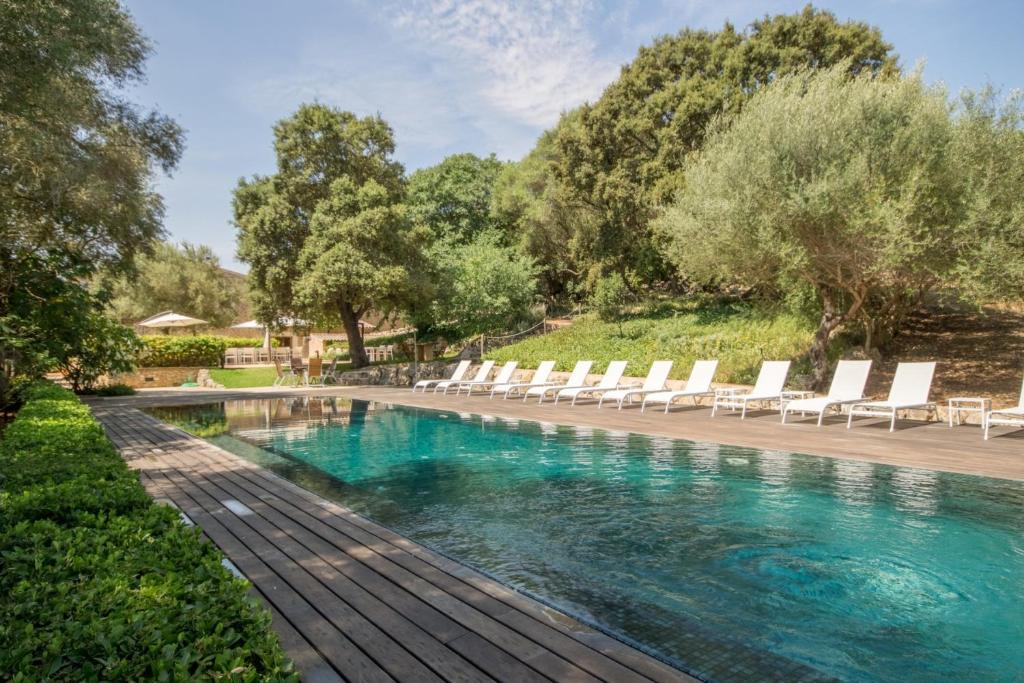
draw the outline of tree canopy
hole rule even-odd
[[[75,302],[76,316],[96,315],[101,303],[84,295],[83,283],[100,268],[125,269],[162,234],[163,201],[153,189],[154,172],[173,170],[182,151],[183,139],[177,124],[157,112],[144,110],[127,99],[124,92],[141,79],[149,45],[130,17],[114,0],[11,0],[0,11],[0,356],[16,356],[21,369],[28,372],[66,361],[74,351],[73,330],[52,313],[57,302]]]
[[[496,180],[492,198],[491,211],[494,224],[502,229],[508,242],[516,245],[537,263],[543,293],[550,300],[582,297],[582,290],[589,287],[601,274],[585,248],[590,242],[595,226],[592,215],[577,208],[554,176],[553,165],[558,153],[555,139],[561,127],[574,125],[578,115],[571,113],[563,116],[557,127],[542,134],[533,150],[520,161],[506,165]]]
[[[132,277],[121,276],[113,282],[109,310],[114,317],[126,323],[134,322],[164,310],[171,310],[205,320],[217,327],[225,327],[239,320],[248,308],[245,301],[248,294],[244,276],[229,273],[221,268],[219,260],[208,246],[183,243],[179,246],[167,241],[157,245],[151,254],[138,257]]]
[[[400,206],[405,184],[402,166],[393,160],[394,144],[392,130],[380,116],[364,117],[319,104],[307,104],[274,127],[277,174],[240,181],[234,196],[235,221],[239,231],[239,258],[250,265],[250,280],[257,317],[267,323],[288,315],[314,322],[340,320],[345,328],[353,365],[358,368],[367,362],[358,323],[370,308],[387,309],[405,294],[422,291],[411,286],[417,241]]]
[[[420,315],[417,322],[452,330],[462,336],[509,331],[516,324],[527,320],[537,292],[537,267],[532,259],[515,246],[502,245],[501,235],[495,231],[485,231],[466,244],[453,244],[443,241],[437,242],[430,251],[434,294],[425,315]]]
[[[691,156],[685,168],[684,187],[658,224],[669,257],[684,275],[772,288],[782,293],[808,287],[817,301],[820,323],[811,354],[818,385],[825,381],[828,341],[839,326],[861,323],[868,348],[878,336],[893,332],[910,308],[936,285],[958,285],[960,272],[980,273],[973,265],[980,250],[1019,254],[1021,231],[1008,223],[1021,206],[1003,206],[1008,188],[990,165],[1001,145],[992,144],[975,159],[965,153],[961,127],[972,126],[971,140],[1008,135],[1019,143],[1020,131],[997,130],[981,113],[963,119],[954,117],[944,89],[924,85],[919,72],[902,78],[878,78],[869,73],[851,77],[847,64],[780,77],[752,98],[737,117],[719,119],[701,153]]]
[[[450,155],[437,165],[417,170],[409,178],[406,200],[410,220],[429,228],[435,238],[458,242],[472,241],[475,236],[487,229],[495,227],[490,209],[495,183],[505,164],[492,155],[482,158],[469,153]]]
[[[833,14],[807,7],[800,14],[766,17],[753,23],[747,31],[739,31],[727,23],[720,32],[686,29],[674,36],[665,36],[640,49],[636,57],[595,103],[582,106],[576,125],[561,126],[555,139],[558,151],[552,168],[565,193],[580,211],[589,213],[596,229],[581,236],[582,250],[601,269],[632,270],[647,279],[662,280],[670,275],[650,236],[649,225],[660,203],[668,200],[683,182],[679,172],[689,154],[702,147],[708,125],[718,115],[738,112],[752,95],[779,76],[805,68],[826,68],[843,62],[851,72],[887,73],[896,71],[896,58],[878,30],[860,22],[840,22]]]

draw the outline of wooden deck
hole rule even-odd
[[[132,407],[133,403],[163,404],[217,400],[230,396],[254,398],[254,392],[197,392],[170,397],[148,391],[130,400],[92,401],[93,411],[128,462],[139,470],[142,481],[154,497],[179,508],[250,582],[272,611],[275,630],[306,681],[694,681],[683,673],[465,567],[229,453],[151,418]]]
[[[827,417],[821,429],[816,426],[816,418],[793,416],[782,426],[777,411],[755,410],[741,421],[738,412],[723,412],[712,419],[710,407],[681,404],[666,415],[660,408],[641,412],[638,404],[617,411],[613,405],[598,409],[594,401],[581,402],[572,408],[566,402],[537,405],[536,401],[491,399],[481,394],[472,397],[413,392],[407,388],[385,387],[354,387],[337,390],[339,394],[376,401],[613,430],[628,431],[672,438],[824,456],[891,465],[1024,481],[1024,430],[1006,427],[992,428],[993,439],[984,441],[978,424],[949,428],[945,422],[898,421],[895,433],[889,433],[889,419],[856,418],[853,429],[846,429],[846,416]]]

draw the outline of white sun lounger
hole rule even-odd
[[[837,366],[827,395],[823,397],[804,398],[785,402],[781,411],[781,422],[785,424],[788,412],[818,413],[817,426],[821,426],[825,414],[831,409],[854,403],[862,402],[864,398],[864,391],[872,363],[870,360],[857,361],[851,360],[840,360]]]
[[[601,408],[605,400],[616,401],[618,405],[618,409],[621,410],[624,402],[632,403],[635,397],[641,397],[651,393],[665,391],[667,379],[674,361],[654,361],[641,387],[631,388],[614,389],[602,393],[597,408]]]
[[[415,383],[413,387],[413,393],[420,387],[424,392],[429,388],[439,383],[447,381],[459,381],[463,379],[471,364],[471,360],[461,360],[450,377],[446,380],[439,380],[435,379],[425,380],[421,380]]]
[[[460,382],[457,386],[457,396],[463,389],[467,389],[467,395],[471,395],[474,388],[480,388],[487,389],[497,384],[505,384],[509,383],[518,365],[517,361],[509,361],[504,364],[496,377],[492,380],[479,380]]]
[[[575,405],[576,400],[581,396],[595,396],[606,391],[621,388],[619,383],[629,361],[612,361],[598,384],[590,386],[571,386],[563,388],[556,393],[555,401],[556,405],[561,398],[572,398],[571,405]]]
[[[984,439],[988,441],[989,435],[989,427],[992,425],[1014,426],[1024,428],[1024,383],[1022,383],[1021,393],[1017,407],[988,410],[984,415]]]
[[[718,364],[718,360],[697,360],[694,364],[684,389],[675,391],[662,391],[646,394],[641,407],[642,413],[648,404],[665,404],[664,412],[668,413],[671,404],[678,399],[689,397],[693,399],[695,406],[699,397],[704,396],[714,396],[714,391],[710,388]]]
[[[494,361],[488,360],[482,363],[472,381],[482,381],[487,379],[494,365]],[[444,389],[444,394],[447,394],[449,388],[453,386],[458,387],[461,381],[455,380],[449,380],[442,382],[435,386],[434,390],[435,394],[439,389]]]
[[[507,399],[511,394],[516,394],[526,390],[532,387],[550,386],[554,383],[547,381],[555,366],[555,361],[550,360],[541,362],[529,382],[523,383],[517,383],[495,384],[491,389],[490,397],[492,398],[498,393],[503,393],[503,398]]]
[[[531,396],[539,396],[538,404],[542,403],[546,395],[550,392],[557,392],[564,388],[585,386],[586,379],[594,361],[587,360],[577,361],[569,377],[565,382],[560,384],[556,383],[545,386],[532,386],[523,393],[523,398],[524,402]]]
[[[936,365],[935,361],[922,363],[900,363],[897,367],[889,395],[887,400],[854,403],[850,406],[847,428],[852,427],[852,421],[855,416],[882,417],[890,417],[890,432],[894,431],[899,410],[926,409],[933,413],[936,409],[935,403],[929,401],[930,387]]]
[[[762,365],[754,387],[748,392],[739,392],[731,390],[720,390],[716,392],[712,412],[713,418],[719,408],[741,408],[741,419],[745,418],[748,404],[752,402],[760,402],[765,403],[782,400],[784,388],[791,362],[787,361],[764,361]]]

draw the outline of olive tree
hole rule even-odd
[[[684,274],[776,288],[804,286],[813,289],[818,303],[818,327],[809,353],[818,387],[826,381],[828,344],[835,331],[845,325],[862,324],[869,349],[881,334],[893,333],[911,307],[936,286],[962,284],[962,276],[977,272],[972,265],[981,245],[994,254],[1012,246],[1011,210],[991,211],[991,198],[1002,196],[1003,181],[985,170],[994,155],[982,152],[977,160],[965,156],[962,126],[969,122],[987,132],[974,132],[973,139],[999,134],[980,114],[969,120],[956,116],[943,88],[926,86],[918,72],[901,78],[852,77],[844,64],[826,71],[785,76],[755,95],[732,121],[718,120],[702,152],[691,156],[685,167],[685,187],[657,224],[667,255]],[[1001,269],[997,255],[989,260],[997,274]]]
[[[108,0],[9,0],[0,4],[0,366],[0,404],[8,393],[7,373],[37,374],[82,357],[80,331],[72,324],[94,314],[100,302],[89,297],[84,285],[101,269],[129,270],[135,256],[146,251],[162,233],[163,202],[153,188],[157,171],[171,172],[183,149],[183,133],[171,119],[135,104],[129,95],[143,76],[150,45],[122,4]],[[91,340],[112,329],[115,343],[121,331],[101,322],[88,330]],[[82,305],[67,316],[63,307],[71,300]]]
[[[738,113],[750,97],[781,74],[842,64],[852,73],[896,73],[896,57],[878,29],[858,21],[841,21],[833,14],[807,5],[800,13],[763,17],[744,30],[727,23],[720,31],[685,29],[674,35],[663,36],[643,48],[595,103],[583,105],[574,116],[573,125],[560,125],[555,138],[557,153],[552,167],[555,177],[589,229],[579,236],[587,261],[603,270],[633,271],[647,279],[662,280],[671,277],[651,237],[650,225],[660,206],[681,186],[679,171],[689,153],[702,147],[709,122],[722,112]]]
[[[216,327],[225,327],[238,320],[246,309],[245,300],[247,289],[243,276],[222,269],[219,260],[210,247],[183,242],[180,246],[170,242],[161,242],[154,249],[152,254],[136,257],[135,272],[131,277],[123,276],[114,280],[111,286],[111,298],[108,309],[114,317],[126,323],[139,320],[161,310],[176,310],[207,321]]]

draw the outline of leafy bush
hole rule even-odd
[[[434,248],[436,262],[440,271],[437,297],[431,306],[429,326],[443,324],[447,321],[454,321],[460,337],[511,330],[530,318],[530,308],[536,297],[538,270],[532,259],[515,248],[502,246],[497,235],[485,231],[468,244],[456,245],[440,242]]]
[[[618,272],[601,278],[596,285],[593,293],[590,298],[590,305],[602,322],[609,322],[617,320],[622,315],[622,309],[628,297],[628,290],[622,277]]]
[[[120,383],[103,386],[97,389],[95,393],[100,396],[105,396],[109,397],[114,396],[125,396],[132,395],[136,393],[134,388],[128,385]]]
[[[234,344],[236,340],[223,337],[209,336],[196,336],[154,335],[142,337],[144,347],[138,358],[139,365],[144,367],[209,366],[220,366],[226,347]]]
[[[153,504],[89,412],[69,391],[42,383],[26,391],[26,402],[0,444],[0,554],[5,560],[0,585],[0,678],[17,681],[44,680],[296,680],[270,627],[269,614],[247,595],[248,583],[233,577],[220,563],[220,555],[212,544],[202,542],[197,531],[183,525],[174,509]]]
[[[225,341],[228,348],[259,348],[263,346],[263,338],[247,338],[225,337],[219,337]],[[271,337],[270,344],[273,348],[280,347],[281,343],[279,339]]]
[[[241,338],[206,335],[148,335],[141,337],[144,345],[138,356],[138,365],[145,367],[187,367],[220,366],[227,348],[260,348],[264,341],[260,338]],[[271,339],[271,347],[280,346],[279,340]]]
[[[75,391],[91,390],[100,377],[109,373],[131,371],[134,367],[137,354],[141,347],[139,339],[132,330],[96,312],[91,312],[78,318],[78,325],[71,330],[67,342],[66,355],[58,359],[56,367]]]
[[[675,312],[674,316],[626,319],[620,322],[604,322],[589,316],[578,319],[572,326],[492,351],[485,357],[499,361],[518,360],[522,367],[536,367],[542,360],[555,359],[559,370],[570,370],[578,359],[594,360],[594,372],[602,372],[612,359],[629,360],[628,374],[644,375],[652,361],[662,359],[674,360],[672,378],[685,379],[696,359],[716,359],[720,361],[715,381],[737,383],[752,383],[763,359],[796,359],[806,355],[813,333],[813,324],[801,316],[785,311],[762,311],[742,304],[701,306]]]

